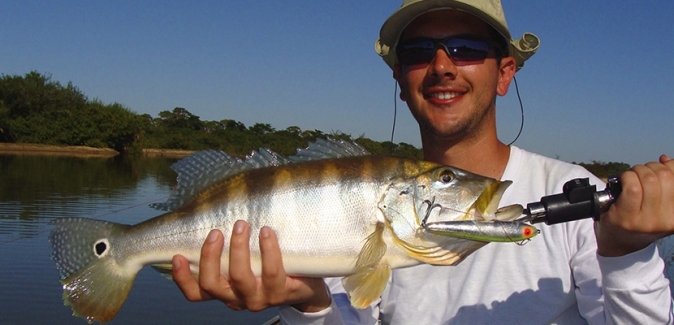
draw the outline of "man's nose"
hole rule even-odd
[[[438,46],[436,49],[435,54],[432,60],[429,65],[429,73],[436,76],[441,77],[448,76],[455,77],[458,71],[456,64],[452,60],[443,46]]]

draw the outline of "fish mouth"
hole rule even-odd
[[[475,202],[470,210],[467,214],[468,219],[491,221],[492,220],[509,220],[521,215],[522,207],[518,205],[509,206],[499,209],[499,204],[502,197],[507,188],[512,185],[512,181],[506,180],[508,181],[496,181],[486,186],[482,193]]]

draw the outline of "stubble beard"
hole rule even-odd
[[[480,105],[475,105],[472,110],[470,115],[462,119],[450,121],[442,121],[434,123],[428,116],[419,114],[412,113],[419,125],[423,137],[431,137],[438,140],[457,143],[464,140],[468,140],[478,138],[482,133],[487,124],[488,115],[493,113],[495,109],[495,103],[493,98],[491,104],[487,103]],[[488,107],[480,109],[478,106],[486,105]]]

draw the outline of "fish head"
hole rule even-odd
[[[418,175],[415,180],[414,199],[416,214],[419,224],[426,222],[434,222],[468,220],[486,221],[504,218],[496,215],[504,210],[499,210],[499,203],[504,192],[513,183],[509,181],[502,181],[479,175],[457,168],[449,166],[440,166],[425,173]],[[513,217],[520,215],[515,209]]]
[[[419,231],[424,223],[467,220],[485,221],[500,220],[511,220],[521,215],[522,209],[520,205],[510,206],[499,209],[500,200],[505,191],[512,183],[511,181],[502,181],[479,175],[451,166],[435,165],[411,177],[401,178],[394,181],[389,185],[379,203],[379,207],[387,221],[399,235],[403,233],[409,234]]]
[[[486,242],[450,237],[432,233],[424,229],[423,223],[468,220],[484,221],[497,220],[511,220],[521,215],[522,206],[516,205],[498,209],[502,195],[512,183],[478,175],[455,167],[435,165],[413,176],[399,179],[391,184],[387,189],[379,204],[392,238],[392,242],[409,257],[432,265],[455,265],[480,247],[484,246]]]

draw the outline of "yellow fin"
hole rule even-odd
[[[342,282],[350,298],[351,303],[355,308],[364,309],[380,296],[384,289],[390,276],[391,270],[387,264],[379,264],[386,251],[387,246],[383,239],[383,235],[385,228],[384,223],[377,223],[375,231],[367,237],[356,262],[356,267],[357,271],[353,274],[343,279]]]
[[[169,280],[173,280],[172,271],[173,268],[171,263],[157,263],[159,264],[154,264],[150,265],[153,269],[159,273],[160,273],[160,275]],[[192,273],[192,275],[195,279],[195,280],[199,281],[199,277],[198,273]]]
[[[388,264],[379,264],[374,266],[368,267],[361,269],[354,274],[342,279],[342,283],[349,296],[352,306],[359,309],[367,308],[370,304],[380,297],[386,286],[392,270]]]
[[[108,257],[92,263],[61,281],[63,285],[63,296],[65,305],[69,305],[73,308],[74,315],[83,317],[90,323],[97,321],[104,323],[110,321],[118,312],[125,300],[130,290],[136,274],[125,274],[122,272],[118,272],[118,267],[112,258]]]
[[[445,238],[444,243],[438,246],[426,247],[409,243],[401,239],[391,230],[391,236],[396,246],[404,249],[408,256],[425,263],[433,265],[456,265],[476,250],[487,244],[486,242],[482,242],[465,239],[455,238]]]
[[[366,241],[363,246],[357,260],[356,265],[358,269],[369,266],[377,264],[385,254],[387,246],[383,239],[383,234],[385,227],[383,223],[377,223],[375,231],[366,238]]]

